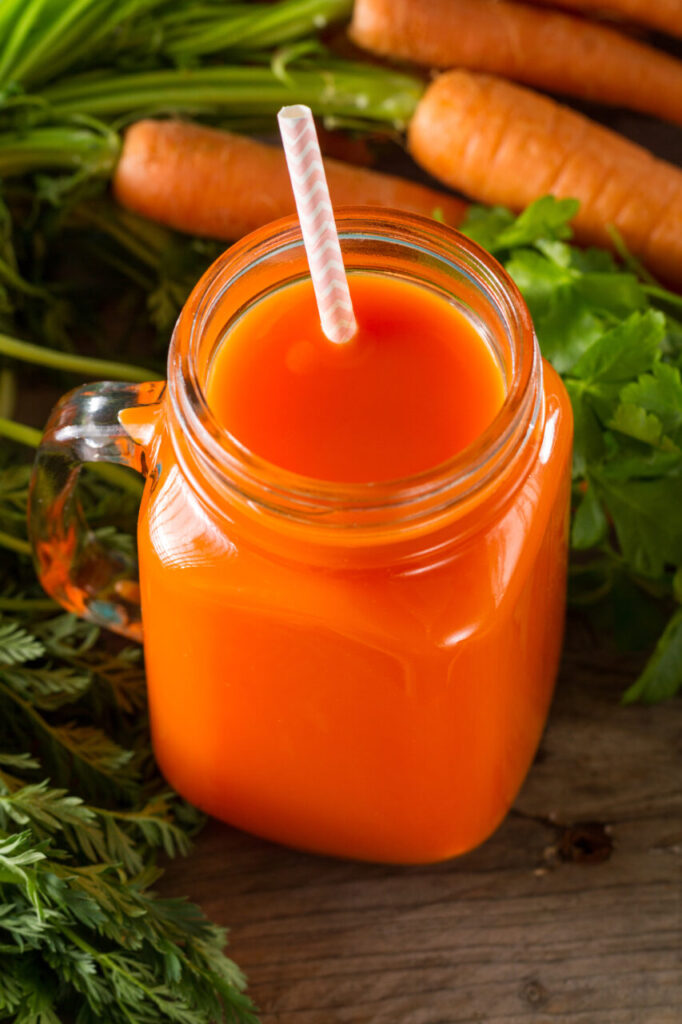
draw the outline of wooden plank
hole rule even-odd
[[[510,816],[489,842],[465,857],[435,866],[402,868],[340,861],[290,851],[212,822],[200,838],[194,856],[169,868],[163,891],[192,896],[215,919],[231,927],[231,955],[249,975],[251,994],[261,1010],[263,1024],[385,1024],[671,1024],[682,1022],[682,804],[681,779],[682,701],[651,708],[619,707],[618,696],[633,674],[630,660],[594,650],[588,635],[574,626],[565,656],[550,721],[535,764]]]

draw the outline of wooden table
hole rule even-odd
[[[192,896],[216,920],[231,928],[231,954],[249,976],[251,995],[265,1024],[681,1024],[682,1015],[682,700],[651,708],[619,706],[619,695],[633,676],[632,658],[603,652],[580,622],[572,622],[549,724],[530,775],[508,819],[488,842],[467,856],[434,866],[399,868],[340,861],[293,852],[213,823],[203,832],[193,857],[170,866],[163,891]]]

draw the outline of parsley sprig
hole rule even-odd
[[[570,244],[570,222],[577,212],[578,202],[544,197],[515,219],[506,209],[473,208],[462,230],[493,253],[505,265],[530,307],[542,352],[561,374],[571,400],[575,422],[573,469],[574,512],[570,539],[574,553],[571,594],[576,603],[586,604],[611,597],[622,620],[656,618],[646,604],[646,594],[659,600],[671,615],[643,672],[625,694],[625,701],[655,702],[674,695],[682,686],[682,355],[682,298],[652,281],[618,244],[627,262],[621,265],[605,250],[579,248]]]

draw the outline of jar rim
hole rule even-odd
[[[377,524],[389,509],[392,521],[420,519],[471,496],[523,447],[538,417],[541,387],[533,386],[542,376],[541,360],[530,314],[514,282],[495,258],[458,231],[438,221],[401,211],[370,207],[340,207],[335,213],[341,246],[359,238],[375,238],[384,242],[415,246],[460,269],[466,263],[466,274],[496,306],[514,354],[504,402],[492,422],[473,442],[443,462],[411,475],[387,481],[349,482],[328,481],[287,470],[250,451],[219,422],[209,407],[199,369],[199,346],[204,325],[227,288],[256,262],[303,246],[300,227],[295,215],[271,222],[232,245],[210,267],[196,285],[178,319],[169,350],[168,375],[171,406],[185,444],[183,461],[193,478],[211,476],[214,485],[272,513],[301,521],[313,519],[318,525],[349,526]]]

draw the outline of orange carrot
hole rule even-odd
[[[620,17],[628,21],[645,26],[682,38],[682,0],[529,0],[535,4],[540,4],[544,6],[558,6],[583,12]]]
[[[403,58],[439,68],[460,67],[497,74],[547,90],[624,107],[660,117],[682,125],[682,61],[632,39],[614,29],[569,14],[540,10],[512,0],[356,0],[350,34],[356,43],[379,54]]]
[[[580,199],[581,207],[575,222],[578,240],[609,246],[608,224],[616,226],[630,250],[663,279],[682,286],[682,170],[653,157],[648,151],[548,98],[494,77],[458,70],[442,74],[428,88],[409,127],[409,149],[417,162],[440,180],[480,202],[505,205],[518,211],[543,194]]]
[[[296,212],[283,150],[248,138],[199,126],[188,122],[143,120],[128,128],[114,178],[114,193],[120,203],[137,213],[182,231],[223,239],[234,240],[271,220]],[[336,206],[353,205],[377,205],[432,216],[435,209],[440,209],[446,222],[455,225],[461,221],[467,205],[456,198],[399,178],[329,159],[325,161],[332,200]]]

